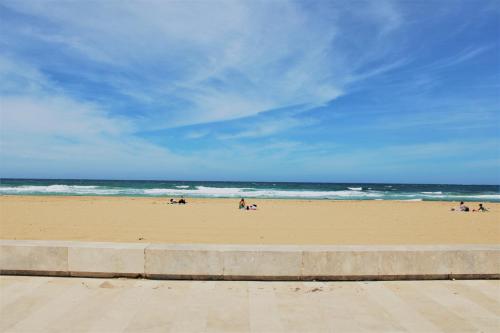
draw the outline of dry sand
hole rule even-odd
[[[189,199],[188,205],[169,205],[166,198],[95,197],[1,196],[0,201],[0,239],[9,239],[107,241],[118,242],[209,243],[256,244],[500,244],[500,204],[485,204],[491,211],[486,213],[466,213],[449,211],[458,203],[442,202],[356,201],[260,200],[248,200],[246,204],[255,203],[260,207],[257,211],[237,210],[239,199]],[[469,207],[476,208],[478,203],[470,203]]]

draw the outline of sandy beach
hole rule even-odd
[[[491,211],[486,213],[466,213],[449,211],[458,203],[444,202],[361,201],[253,200],[246,203],[256,203],[260,209],[256,211],[237,210],[238,199],[188,199],[188,205],[169,205],[167,198],[25,196],[1,196],[0,201],[0,238],[6,239],[106,241],[117,242],[210,243],[244,244],[500,244],[500,203],[485,204]],[[478,203],[470,203],[468,207],[475,208]]]

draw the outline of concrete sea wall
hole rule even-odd
[[[278,280],[367,280],[493,278],[500,279],[500,245],[430,245],[396,246],[361,245],[337,246],[248,245],[182,244],[117,243],[56,241],[0,240],[0,274],[106,277],[140,277],[156,279]]]

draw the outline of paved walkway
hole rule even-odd
[[[500,332],[500,281],[420,281],[374,282],[292,282],[164,281],[125,279],[96,279],[0,276],[0,332],[350,332],[398,332],[402,331],[421,332]]]

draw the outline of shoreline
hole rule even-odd
[[[178,195],[165,196],[163,195],[154,196],[140,195],[83,195],[73,194],[69,195],[61,194],[0,194],[0,198],[7,197],[60,198],[89,198],[96,199],[100,198],[121,199],[140,199],[163,200],[167,203],[170,198],[177,199],[182,198],[189,200],[218,200],[239,201],[242,197],[206,197],[200,196]],[[448,203],[447,204],[463,202],[475,205],[480,203],[495,204],[500,204],[500,201],[478,200],[471,200],[455,199],[451,200],[435,199],[423,199],[419,198],[413,199],[384,199],[380,198],[372,199],[350,199],[328,198],[301,198],[285,197],[281,198],[261,197],[244,197],[245,200],[254,201],[286,201],[309,202],[322,202],[326,201],[341,202],[422,202]]]

